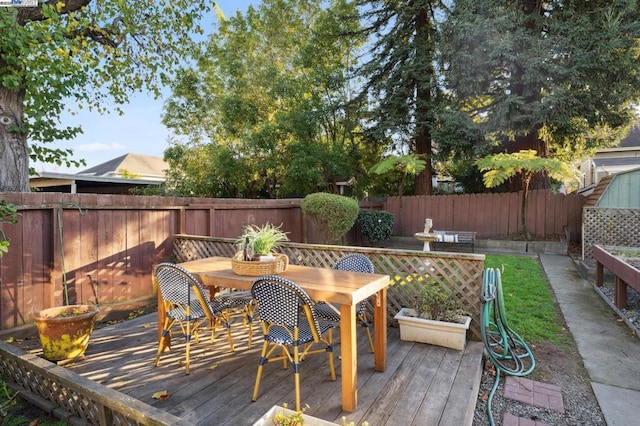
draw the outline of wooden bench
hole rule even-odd
[[[442,240],[432,242],[434,250],[438,250],[442,251],[448,248],[457,248],[461,245],[470,246],[471,252],[474,253],[475,249],[476,231],[441,231],[433,230],[432,233],[442,235]]]

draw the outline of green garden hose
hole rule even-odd
[[[501,372],[514,376],[526,376],[534,370],[535,362],[533,354],[522,338],[508,326],[502,292],[501,275],[498,269],[488,268],[484,270],[481,300],[482,304],[481,329],[485,354],[494,365],[496,369],[496,378],[487,402],[487,413],[490,425],[495,425],[491,411],[491,406],[494,394],[498,386]]]

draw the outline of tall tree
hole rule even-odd
[[[210,9],[210,2],[203,0],[189,1],[185,0],[125,1],[68,0],[39,2],[37,7],[0,7],[0,26],[2,34],[0,41],[0,191],[29,191],[29,159],[71,165],[71,151],[50,148],[43,144],[71,138],[81,132],[81,127],[60,127],[60,115],[64,110],[76,111],[78,107],[92,109],[103,113],[113,109],[119,111],[117,105],[126,103],[132,91],[145,88],[157,96],[160,92],[160,86],[194,46],[193,35],[201,31],[198,19]]]
[[[377,139],[392,141],[391,152],[417,154],[426,160],[426,168],[415,177],[415,195],[432,193],[432,128],[434,124],[439,85],[434,66],[438,34],[436,26],[436,13],[442,5],[438,0],[391,1],[383,0],[358,0],[364,30],[372,36],[369,54],[369,60],[365,62],[360,71],[365,80],[359,96],[371,102],[370,126],[367,130]]]
[[[361,160],[357,148],[361,143],[356,130],[357,114],[354,106],[344,107],[351,95],[348,71],[355,61],[358,37],[342,38],[336,36],[349,31],[351,23],[338,18],[354,11],[350,2],[339,0],[327,4],[320,0],[265,0],[256,7],[250,6],[244,15],[239,12],[227,19],[221,16],[218,30],[208,39],[206,54],[199,58],[197,67],[184,71],[174,86],[172,96],[165,109],[164,123],[178,135],[188,151],[202,145],[227,147],[236,153],[235,160],[252,173],[238,189],[238,195],[246,197],[267,196],[274,197],[284,193],[304,194],[322,189],[331,191],[339,177],[350,177]],[[209,164],[222,179],[234,164],[212,160]],[[212,196],[234,196],[225,192],[205,194]],[[212,154],[220,149],[210,149]]]
[[[533,0],[457,0],[443,27],[441,61],[448,88],[457,101],[459,109],[466,112],[473,121],[467,121],[482,137],[471,142],[495,146],[494,151],[516,152],[526,149],[534,150],[542,157],[554,157],[566,161],[584,156],[591,150],[615,143],[626,129],[633,115],[633,104],[640,96],[640,80],[639,65],[640,9],[636,0],[553,1]],[[548,187],[550,181],[539,174],[531,183],[532,188]],[[447,149],[447,138],[445,134],[438,146]],[[483,151],[475,146],[468,150]]]

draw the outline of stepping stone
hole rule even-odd
[[[564,411],[563,399],[560,387],[553,385],[520,377],[507,376],[505,383],[504,394],[505,398],[516,400],[534,406],[554,410],[563,413]]]

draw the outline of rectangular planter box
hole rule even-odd
[[[465,323],[455,323],[440,321],[436,321],[419,318],[411,315],[415,315],[415,310],[407,308],[402,308],[394,318],[398,321],[400,329],[400,338],[404,341],[411,341],[441,346],[459,350],[463,350],[466,345],[466,333],[469,327],[471,321],[471,317],[465,316]]]
[[[283,414],[288,417],[296,411],[285,408],[281,406],[274,405],[259,419],[251,426],[272,426],[278,424],[286,424],[284,423],[275,423],[273,420],[277,414]],[[321,419],[307,415],[303,413],[302,418],[304,422],[304,426],[337,426],[337,424]]]

